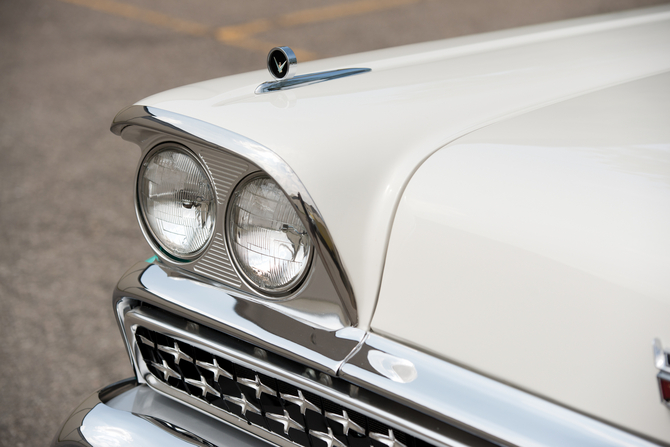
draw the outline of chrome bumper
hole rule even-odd
[[[109,446],[186,447],[200,446],[205,447],[249,447],[268,446],[266,442],[247,433],[223,423],[161,395],[151,389],[146,385],[139,385],[133,377],[111,385],[93,394],[74,410],[57,433],[51,445],[53,447],[105,447]]]
[[[291,319],[264,304],[254,304],[227,287],[210,283],[158,262],[143,263],[133,266],[120,281],[114,294],[114,308],[138,379],[169,395],[172,391],[160,383],[148,368],[138,345],[136,328],[142,326],[214,354],[218,356],[315,394],[436,446],[470,445],[543,446],[567,445],[633,447],[650,447],[658,444],[592,418],[409,347],[374,332],[360,334],[360,329],[332,331],[322,328],[311,328],[306,323]],[[174,396],[187,404],[208,412],[206,405],[177,390]],[[405,375],[400,376],[393,367],[398,361],[415,369],[404,368]],[[145,413],[133,409],[132,413],[155,414],[152,407]],[[243,425],[241,430],[254,429],[254,425]],[[214,421],[223,416],[211,411]],[[305,339],[310,340],[310,345],[300,344]]]

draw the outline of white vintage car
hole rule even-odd
[[[670,445],[670,32],[670,7],[664,6],[297,64],[290,47],[274,48],[267,57],[269,69],[195,84],[149,97],[117,114],[111,131],[140,146],[135,203],[141,229],[156,255],[133,266],[119,282],[112,301],[136,377],[102,389],[81,405],[65,423],[52,445],[129,446],[378,446],[631,446]]]

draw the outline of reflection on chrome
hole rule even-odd
[[[224,377],[230,379],[234,379],[231,373],[220,367],[216,358],[214,358],[212,364],[202,361],[196,361],[196,365],[199,367],[209,371],[213,373],[214,377],[214,381],[218,382],[220,377]]]
[[[245,298],[238,298],[239,292],[223,287],[214,287],[193,277],[187,277],[181,272],[164,265],[140,263],[121,282],[128,286],[125,290],[116,292],[117,298],[124,298],[132,294],[148,302],[163,303],[167,300],[174,306],[187,312],[194,312],[206,320],[210,326],[248,341],[254,340],[258,347],[283,352],[289,357],[334,374],[344,359],[364,336],[365,332],[351,327],[341,331],[323,330],[285,315],[285,311],[273,303],[264,303],[260,306],[250,302]],[[303,330],[313,334],[318,343],[299,337]]]
[[[312,403],[307,400],[303,395],[302,391],[299,388],[297,391],[297,396],[281,393],[280,397],[286,401],[292,403],[300,407],[300,413],[304,416],[307,409],[311,410],[318,413],[320,410]]]
[[[289,415],[287,410],[283,409],[283,415],[280,415],[272,413],[266,413],[266,417],[282,424],[284,432],[284,434],[289,434],[289,429],[292,428],[298,430],[304,430],[304,427],[300,424],[292,419]]]
[[[240,407],[241,413],[246,416],[248,411],[261,415],[261,410],[249,402],[244,394],[242,393],[240,398],[228,395],[224,396],[224,399]]]
[[[370,364],[377,372],[390,379],[396,382],[403,383],[407,383],[411,382],[417,378],[417,371],[414,365],[409,360],[401,358],[376,350],[370,350],[368,353],[368,360]]]
[[[365,73],[372,71],[368,68],[350,68],[300,75],[296,76],[290,79],[266,82],[258,86],[255,91],[256,94],[261,94],[286,90],[337,79]]]
[[[144,415],[139,415],[137,416],[171,432],[180,437],[185,438],[189,441],[192,441],[204,447],[218,447],[201,437],[177,425],[167,421],[161,419],[156,417]]]
[[[347,447],[340,440],[335,437],[331,428],[327,426],[327,433],[322,432],[314,430],[309,430],[309,434],[325,442],[326,442],[327,447]]]
[[[238,377],[237,382],[248,387],[252,388],[255,392],[256,399],[260,399],[262,392],[271,396],[276,396],[277,392],[268,386],[262,383],[256,373],[254,380],[249,379],[241,377]]]

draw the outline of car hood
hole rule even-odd
[[[661,403],[652,344],[657,338],[667,350],[670,344],[670,109],[670,71],[601,90],[547,106],[470,133],[435,153],[419,168],[404,192],[394,220],[377,311],[372,322],[372,329],[503,382],[660,441],[670,440],[670,411]]]
[[[290,165],[306,187],[323,216],[341,256],[355,295],[361,328],[368,328],[375,308],[394,214],[402,193],[412,175],[428,157],[443,146],[478,128],[567,98],[670,69],[668,52],[670,8],[664,7],[453,39],[307,63],[297,66],[300,73],[342,68],[370,68],[372,72],[294,89],[256,95],[254,89],[269,78],[266,70],[198,83],[155,95],[137,103],[189,116],[241,134],[273,150]]]

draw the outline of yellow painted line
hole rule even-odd
[[[319,8],[308,9],[287,14],[279,18],[277,22],[281,27],[286,28],[299,25],[330,21],[346,17],[367,14],[373,12],[391,9],[415,3],[421,0],[361,0],[355,2],[335,4]]]
[[[258,19],[242,24],[217,28],[216,35],[217,39],[224,42],[240,40],[252,35],[267,31],[273,28],[273,21],[269,19]]]
[[[84,7],[101,12],[126,18],[167,29],[183,34],[195,36],[204,36],[212,33],[211,27],[198,23],[173,17],[160,13],[131,5],[110,0],[59,0],[64,2]]]
[[[335,4],[319,8],[306,9],[283,15],[275,19],[259,19],[237,25],[221,27],[215,31],[215,35],[218,40],[229,45],[239,46],[246,48],[268,48],[265,43],[252,37],[258,34],[271,31],[275,29],[289,28],[301,25],[331,21],[343,18],[396,8],[418,2],[422,0],[361,0],[352,2]],[[315,54],[304,50],[293,48],[298,60],[303,61],[315,59]]]
[[[256,39],[251,36],[265,30],[264,26],[259,26],[256,22],[263,24],[263,19],[245,24],[240,27],[239,38],[232,36],[217,37],[218,33],[215,29],[199,23],[176,18],[165,14],[123,3],[112,0],[59,0],[63,2],[80,6],[96,11],[129,19],[188,35],[199,37],[206,36],[212,36],[221,42],[227,45],[248,50],[266,55],[265,54],[278,43],[267,42]],[[303,61],[316,59],[316,55],[309,51],[293,48],[298,58]]]
[[[264,18],[237,25],[221,27],[214,29],[206,25],[191,21],[177,18],[161,13],[112,0],[59,0],[61,1],[112,15],[118,16],[163,28],[183,34],[200,37],[205,36],[212,36],[222,43],[231,46],[265,54],[273,47],[282,43],[276,42],[268,42],[255,38],[256,35],[278,29],[323,22],[395,8],[419,2],[420,0],[361,0],[345,3],[340,3],[317,8],[313,8],[297,11],[274,18]],[[315,54],[305,50],[293,48],[299,60],[305,61],[317,58]]]
[[[260,33],[280,28],[289,28],[302,25],[330,21],[346,17],[360,15],[383,10],[391,9],[419,2],[421,0],[360,0],[355,2],[342,3],[298,11],[283,15],[275,19],[259,19],[238,25],[221,27],[216,30],[216,38],[220,41],[227,43],[233,43],[250,37]]]

